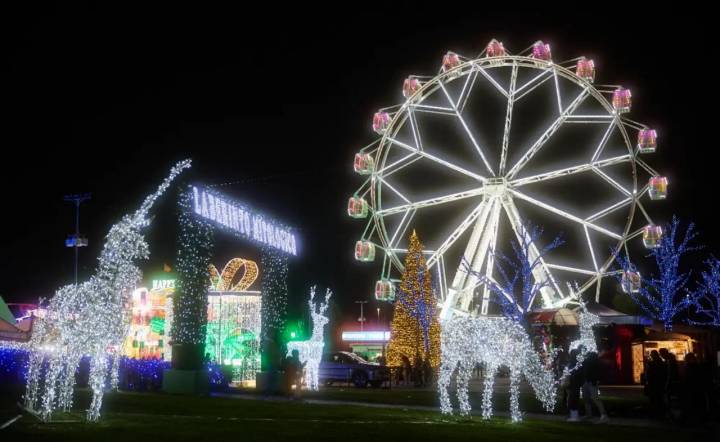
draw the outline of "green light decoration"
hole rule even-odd
[[[208,321],[206,329],[205,358],[219,364],[233,367],[233,382],[253,381],[257,372],[260,368],[260,351],[259,336],[261,329],[261,320],[260,315],[262,299],[258,292],[210,292],[209,300]]]
[[[151,319],[150,324],[151,331],[158,334],[164,334],[165,324],[165,319],[157,316]]]

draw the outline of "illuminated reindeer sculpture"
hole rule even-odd
[[[60,288],[49,302],[45,318],[37,323],[31,339],[32,352],[30,357],[24,401],[26,407],[31,410],[38,410],[41,418],[48,421],[56,409],[69,410],[72,404],[76,370],[83,355],[90,358],[89,385],[93,394],[90,407],[87,411],[87,420],[94,421],[99,418],[105,386],[109,375],[112,387],[117,385],[118,352],[126,335],[129,321],[126,307],[132,292],[140,281],[141,273],[136,262],[149,257],[149,248],[144,237],[144,230],[150,223],[149,212],[155,202],[168,188],[174,179],[185,169],[191,166],[190,160],[184,160],[175,165],[155,193],[149,195],[135,213],[125,216],[116,224],[112,226],[106,238],[95,273],[85,282]],[[47,368],[43,370],[43,363],[47,359]]]
[[[305,364],[306,379],[306,383],[309,389],[317,391],[319,389],[318,380],[319,365],[322,357],[324,346],[324,327],[329,322],[328,318],[324,315],[328,307],[332,292],[329,288],[326,290],[325,301],[316,308],[314,300],[316,286],[310,288],[310,298],[308,302],[313,323],[313,328],[312,335],[309,340],[303,341],[292,341],[287,344],[288,356],[294,350],[298,350],[300,361]]]
[[[547,411],[552,411],[556,401],[556,383],[552,370],[546,366],[534,349],[525,329],[515,321],[505,318],[479,318],[455,316],[442,323],[441,344],[441,353],[442,357],[438,385],[440,394],[441,410],[445,415],[453,412],[448,389],[452,376],[457,367],[457,396],[461,415],[470,414],[471,408],[468,398],[468,384],[472,371],[476,364],[485,364],[484,388],[482,406],[482,415],[484,419],[490,418],[493,412],[492,399],[494,379],[498,369],[502,366],[508,367],[510,374],[510,405],[512,422],[521,421],[518,399],[519,395],[519,385],[521,374],[528,381]]]

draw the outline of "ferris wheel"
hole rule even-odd
[[[576,296],[594,287],[596,300],[600,299],[602,279],[616,272],[611,265],[618,250],[628,253],[633,239],[642,236],[643,247],[655,247],[663,232],[649,217],[642,201],[666,198],[668,181],[640,158],[656,150],[657,131],[626,117],[631,107],[631,91],[618,85],[596,85],[594,61],[583,57],[554,63],[549,45],[539,41],[514,56],[501,43],[493,39],[478,57],[468,58],[448,51],[436,76],[409,76],[402,85],[403,103],[378,110],[373,117],[372,128],[381,137],[355,154],[354,171],[367,179],[348,201],[348,216],[369,219],[366,227],[355,247],[355,259],[366,262],[382,258],[382,273],[374,288],[378,300],[392,300],[403,268],[409,232],[416,229],[424,244],[428,268],[433,272],[442,317],[454,314],[488,315],[490,294],[478,274],[492,280],[497,276],[496,253],[508,248],[512,240],[529,239],[529,221],[543,226],[549,234],[561,233],[566,239],[563,251],[539,257],[542,244],[531,244],[527,258],[541,261],[533,270],[534,280],[547,282],[536,302],[547,308],[558,308],[573,302]],[[622,277],[622,290],[636,292],[640,274],[630,272]],[[572,281],[580,287],[574,294],[567,289]]]

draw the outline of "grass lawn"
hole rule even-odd
[[[324,388],[317,392],[304,392],[303,397],[312,399],[335,400],[353,402],[362,402],[378,404],[389,404],[423,406],[439,408],[439,401],[437,391],[433,390],[405,389],[360,389],[352,387],[342,388],[332,387],[334,388]],[[649,414],[649,404],[646,398],[636,399],[623,397],[606,393],[601,396],[610,416],[630,418],[646,418]],[[541,404],[535,397],[533,393],[528,391],[520,393],[520,407],[522,411],[533,413],[546,413]],[[509,411],[509,394],[496,391],[493,402],[497,411]],[[482,393],[470,392],[470,401],[474,410],[481,410]],[[561,414],[566,412],[561,404],[557,404],[555,412]],[[252,389],[239,391],[246,394],[257,394],[256,390]],[[450,394],[454,399],[454,391]]]
[[[120,393],[106,394],[101,423],[72,422],[41,424],[28,415],[0,433],[2,440],[53,441],[153,441],[170,440],[174,441],[231,440],[253,441],[306,440],[361,441],[462,440],[526,441],[541,442],[546,440],[591,441],[673,441],[704,440],[698,433],[669,429],[636,428],[544,421],[527,421],[517,425],[501,419],[484,422],[477,418],[446,418],[435,412],[333,405],[315,405],[296,402],[279,402],[216,397],[171,396],[159,393]],[[0,420],[5,421],[17,413],[14,403],[17,398],[17,391],[0,390]],[[76,403],[78,410],[85,408],[89,400],[88,391],[78,391]],[[82,413],[71,413],[57,418],[66,420],[80,420]]]

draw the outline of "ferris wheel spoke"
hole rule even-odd
[[[530,93],[535,89],[540,86],[553,77],[550,73],[550,70],[546,70],[541,73],[530,80],[521,87],[517,89],[513,95],[513,100],[517,102]]]
[[[605,147],[613,131],[616,126],[616,120],[613,120],[609,125],[597,147],[591,159],[591,163],[597,161]]]
[[[557,208],[553,206],[512,189],[508,191],[513,194],[513,196],[523,200],[569,220],[587,227],[617,240],[621,240],[622,236],[618,234],[579,217]]]
[[[488,73],[487,73],[485,69],[478,65],[474,63],[474,69],[476,70],[486,78],[497,90],[507,98],[510,97],[507,91]]]
[[[407,203],[411,203],[411,201],[402,193],[389,183],[389,182],[385,177],[381,177],[378,174],[377,179],[383,183],[385,187],[389,188],[394,193]]]
[[[444,107],[427,105],[419,103],[412,103],[407,106],[413,109],[418,112],[421,112],[433,114],[448,115],[452,116],[456,114],[453,109]]]
[[[556,94],[557,103],[558,109],[558,114],[562,114],[563,110],[562,106],[562,102],[558,77],[557,72],[554,68],[553,71],[554,83]]]
[[[463,112],[468,99],[473,88],[479,72],[473,69],[467,77],[457,101],[454,107],[461,113]]]
[[[591,240],[587,226],[583,226],[583,229],[585,236],[589,252],[590,252],[591,258],[593,263],[593,267],[595,270],[595,272],[598,272],[598,266],[596,257],[594,252],[594,248]]]
[[[440,87],[445,95],[448,101],[453,107],[456,116],[459,120],[471,142],[481,158],[491,175],[495,175],[489,163],[481,148],[475,139],[467,124],[461,115],[454,103],[449,93],[445,87],[442,82],[439,82]]]
[[[654,224],[651,218],[644,207],[644,205],[638,200],[636,200],[636,203],[639,208],[648,222],[650,224]]]
[[[628,197],[616,203],[593,214],[585,218],[585,220],[591,222],[607,215],[628,205],[632,203],[634,198]]]
[[[437,197],[415,202],[411,202],[401,195],[401,198],[405,199],[408,203],[402,205],[376,211],[376,215],[385,216],[394,214],[409,210],[416,210],[421,208],[453,202],[472,197],[482,195],[485,191],[485,187],[480,187],[475,189]]]
[[[413,218],[416,212],[414,209],[406,211],[391,238],[389,244],[389,246],[391,249],[396,247],[401,238],[405,235],[405,233]]]
[[[489,207],[486,200],[482,201],[454,230],[429,258],[427,262],[428,268],[432,267],[444,253],[448,250],[469,227],[472,224],[480,217],[484,219],[486,218]]]
[[[413,162],[418,160],[423,157],[414,155],[416,153],[409,153],[401,158],[377,170],[377,174],[379,174],[385,177],[392,174],[405,167]]]
[[[617,189],[617,190],[626,195],[631,195],[631,191],[627,190],[619,183],[597,167],[593,167],[593,171],[604,180]]]
[[[417,146],[417,149],[421,151],[423,150],[422,139],[420,133],[418,129],[417,120],[414,113],[410,107],[407,111],[409,122],[410,120],[411,129],[415,143],[415,146]]]
[[[546,266],[551,269],[560,270],[590,276],[594,276],[598,275],[598,272],[593,270],[577,268],[568,266],[560,265],[556,264],[546,263]]]
[[[585,164],[578,165],[570,167],[523,178],[521,178],[510,181],[510,185],[514,187],[518,187],[529,184],[546,181],[558,178],[581,173],[605,167],[632,161],[632,156],[628,154],[619,156],[603,160]]]
[[[469,177],[481,182],[485,182],[487,178],[469,171],[461,167],[421,150],[395,139],[391,137],[387,137],[387,140],[393,144],[403,148],[420,156],[428,159]]]
[[[507,176],[508,179],[512,179],[534,156],[561,126],[566,121],[567,117],[573,113],[576,108],[580,105],[589,94],[588,89],[584,88],[578,95],[558,117],[546,130],[543,134],[526,152],[510,170]]]
[[[650,167],[646,162],[641,159],[636,157],[636,163],[648,173],[652,176],[655,176],[660,175],[657,171]]]
[[[514,102],[513,96],[515,91],[518,69],[517,63],[513,63],[509,91],[509,96],[507,101],[505,125],[503,135],[501,157],[499,167],[499,174],[502,175],[505,171],[509,140],[512,118],[512,114]]]

